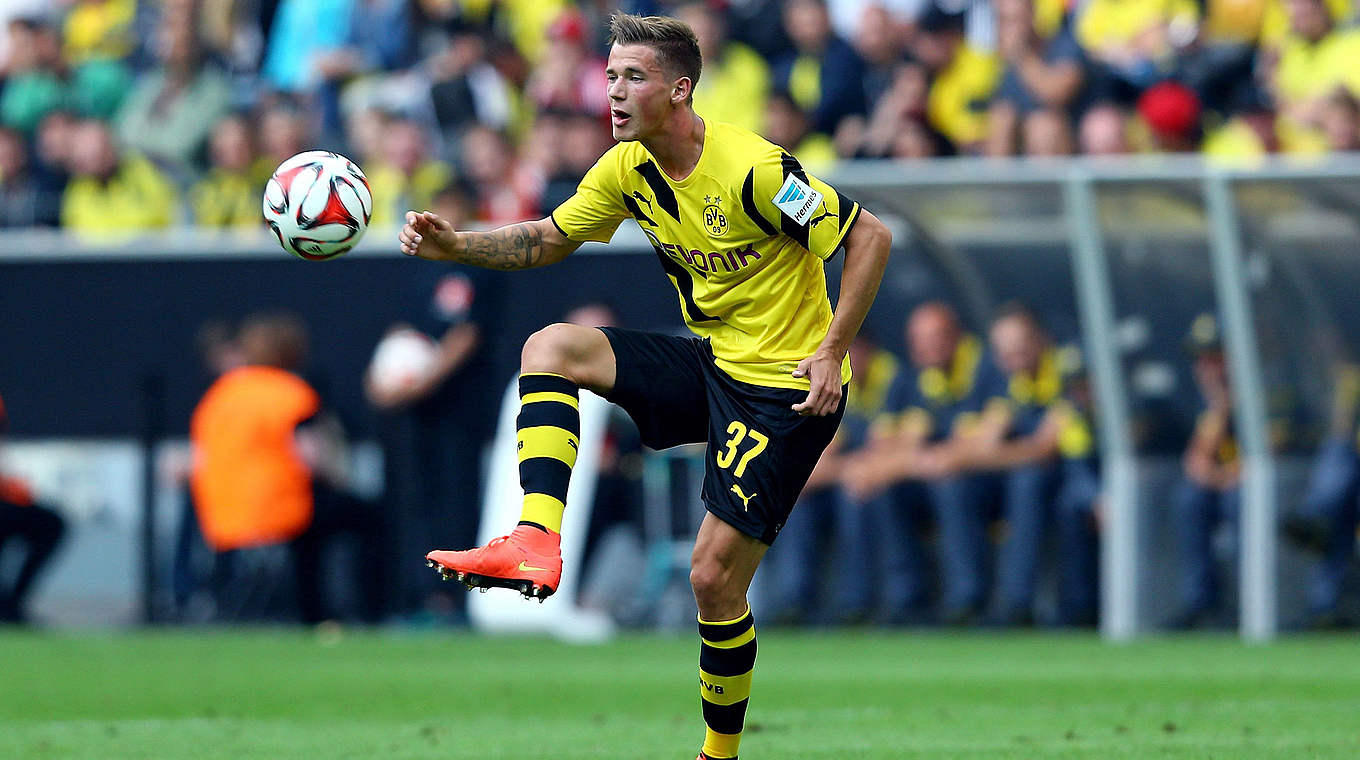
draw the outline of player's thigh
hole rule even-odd
[[[596,328],[564,323],[556,323],[547,326],[531,335],[524,345],[521,357],[521,370],[526,373],[547,372],[563,375],[578,385],[605,395],[614,387],[616,379],[616,361],[609,340]]]
[[[703,495],[706,509],[750,537],[770,545],[786,521],[821,454],[835,434],[844,410],[845,398],[835,413],[824,416],[800,416],[790,406],[805,399],[806,391],[760,388],[720,381],[709,388],[709,441]]]
[[[705,442],[708,434],[708,407],[705,389],[705,351],[699,339],[664,335],[618,328],[599,328],[598,332],[609,342],[615,366],[613,387],[602,396],[626,410],[638,427],[643,443],[652,449],[662,449],[681,444]]]

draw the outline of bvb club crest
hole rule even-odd
[[[718,237],[725,235],[728,229],[728,223],[720,207],[721,196],[705,196],[704,200],[706,204],[703,211],[704,225],[711,236]]]

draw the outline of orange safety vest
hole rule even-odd
[[[320,396],[304,381],[292,373],[272,367],[248,366],[226,373],[207,391],[194,412],[190,428],[195,460],[190,483],[202,532],[209,545],[217,551],[290,541],[305,531],[312,521],[313,507],[311,470],[295,448],[295,428],[320,410]]]

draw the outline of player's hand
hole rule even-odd
[[[802,360],[791,375],[796,378],[809,378],[810,390],[807,399],[803,402],[791,406],[792,410],[803,416],[823,416],[833,413],[838,409],[842,395],[841,372],[841,360],[828,353],[820,351],[812,356]]]
[[[399,234],[402,254],[433,260],[448,259],[454,250],[456,232],[448,221],[431,212],[422,212],[408,211],[405,216],[405,223]]]

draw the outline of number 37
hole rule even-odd
[[[725,469],[731,467],[736,460],[736,466],[733,472],[734,476],[740,478],[744,473],[750,461],[764,451],[769,442],[769,437],[758,431],[749,428],[741,422],[733,420],[726,429],[731,436],[725,443],[725,450],[719,451],[716,456],[716,462],[718,466]],[[738,458],[738,447],[749,437],[755,444]]]

